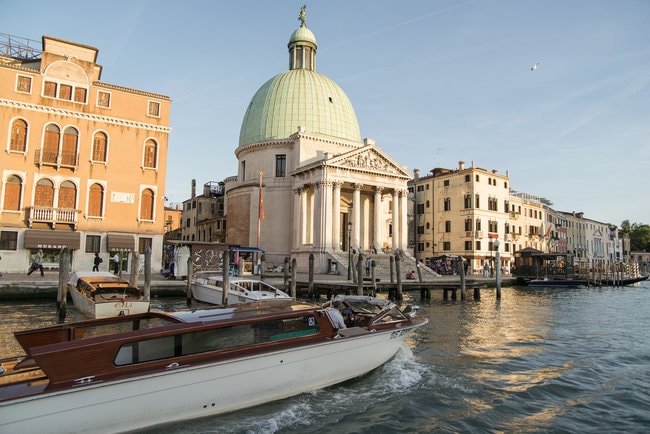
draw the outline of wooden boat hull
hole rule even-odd
[[[74,287],[67,287],[75,308],[86,315],[95,318],[104,318],[116,316],[130,315],[140,313],[144,313],[148,311],[150,307],[150,302],[143,299],[139,300],[128,299],[124,299],[117,297],[101,302],[94,301],[82,294]]]
[[[326,387],[370,372],[391,359],[399,350],[407,336],[416,328],[425,324],[427,320],[396,330],[382,331],[335,339],[298,348],[277,351],[215,363],[193,366],[168,365],[164,371],[136,378],[84,385],[71,389],[0,403],[0,432],[120,432],[174,421],[208,416],[236,410]]]

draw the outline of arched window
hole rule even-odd
[[[76,166],[77,162],[77,152],[78,138],[79,134],[77,130],[72,127],[67,127],[64,132],[61,160],[61,165],[72,166]]]
[[[144,168],[156,168],[157,152],[157,145],[155,141],[151,139],[146,141],[144,149]]]
[[[15,175],[10,175],[7,179],[5,183],[4,199],[3,208],[5,210],[19,211],[21,202],[22,190],[22,179]]]
[[[59,147],[60,131],[59,127],[53,124],[51,124],[46,127],[44,141],[43,145],[42,162],[47,163],[56,164],[57,162]]]
[[[104,190],[102,186],[95,183],[90,186],[89,194],[88,207],[88,216],[97,217],[101,217],[103,214],[103,200]]]
[[[92,160],[100,162],[106,162],[107,148],[107,137],[105,133],[101,132],[97,132],[94,137],[93,143]]]
[[[144,189],[141,195],[141,199],[140,220],[153,220],[154,202],[154,195],[152,189]]]
[[[34,205],[38,207],[44,207],[53,208],[54,188],[53,184],[50,180],[46,179],[42,179],[38,181],[35,191]]]
[[[12,123],[11,134],[10,147],[10,151],[21,152],[25,152],[27,143],[27,123],[21,119],[17,119]]]
[[[64,181],[61,185],[59,189],[58,208],[72,209],[76,209],[76,188],[75,184],[70,181]]]

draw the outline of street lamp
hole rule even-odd
[[[348,222],[347,226],[348,232],[348,245],[347,243],[348,251],[348,259],[347,276],[347,280],[351,280],[351,237],[352,223]]]

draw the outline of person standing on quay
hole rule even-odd
[[[41,270],[40,271],[41,277],[45,276],[44,275],[44,269],[42,264],[43,262],[43,252],[40,248],[35,256],[27,274],[28,276],[37,269]]]
[[[120,256],[118,252],[116,252],[112,259],[112,260],[114,264],[114,274],[117,275],[119,270]]]

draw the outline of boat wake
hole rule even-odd
[[[405,343],[392,360],[367,375],[334,386],[233,413],[202,419],[166,425],[162,427],[166,433],[174,433],[221,432],[254,434],[290,433],[295,432],[305,433],[322,431],[323,427],[341,423],[350,415],[361,413],[380,405],[393,405],[400,396],[408,394],[412,389],[426,383],[433,373],[431,367],[418,361]],[[161,426],[154,430],[143,430],[138,433],[147,433],[160,432]]]

